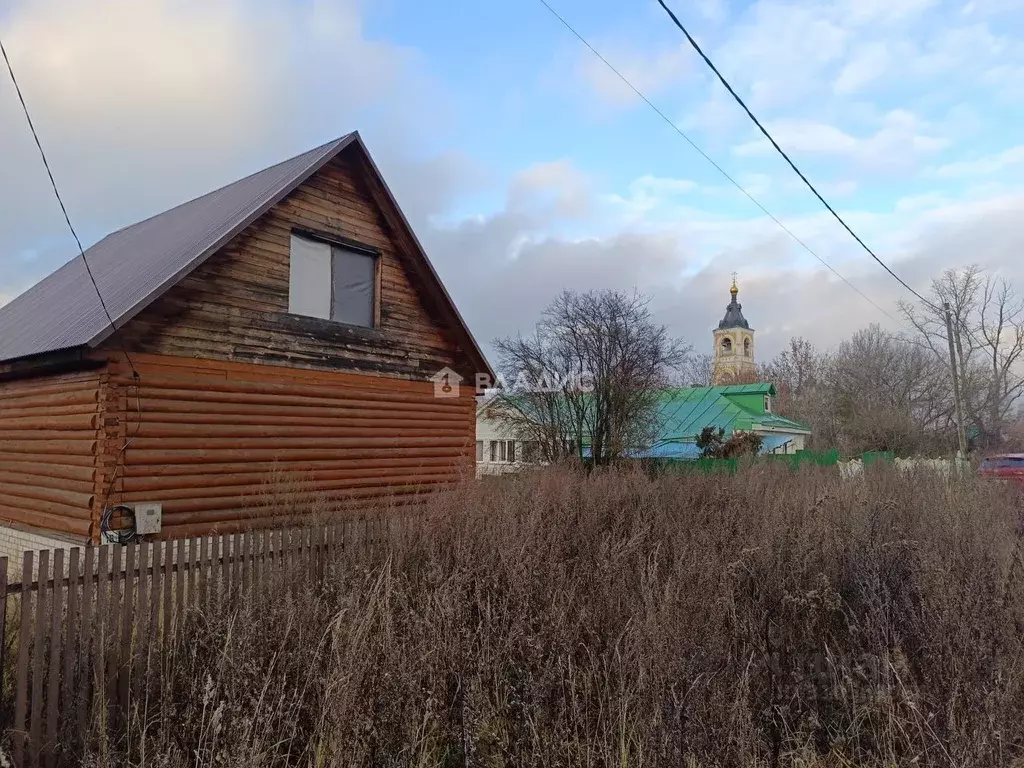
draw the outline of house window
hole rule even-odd
[[[483,462],[484,450],[484,445],[483,441],[478,440],[476,443],[476,462]]]
[[[771,400],[770,396],[766,394],[764,397],[764,411],[767,413],[771,413]]]
[[[362,327],[373,327],[375,318],[376,254],[317,240],[292,233],[290,247],[289,312]]]
[[[516,441],[512,440],[500,440],[498,441],[490,441],[489,452],[491,462],[504,463],[514,463],[516,460]]]

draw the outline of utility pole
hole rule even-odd
[[[954,338],[950,307],[949,302],[944,302],[943,306],[944,310],[953,384],[953,389],[959,451],[958,458],[965,459],[967,455],[967,445],[966,428],[962,403]]]

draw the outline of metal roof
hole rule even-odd
[[[150,218],[110,234],[85,251],[86,259],[115,326],[110,324],[86,270],[81,254],[0,309],[0,362],[76,347],[96,346],[208,258],[352,143],[360,147],[373,173],[380,174],[356,131]],[[381,184],[420,253],[430,280],[434,282],[468,348],[467,352],[481,372],[491,370],[382,178]]]
[[[656,419],[659,441],[671,441],[697,437],[705,427],[723,428],[728,434],[735,430],[749,430],[755,427],[783,430],[809,431],[806,426],[774,414],[759,412],[746,408],[730,399],[729,395],[762,394],[775,395],[775,387],[769,383],[684,388],[665,390],[660,394]]]
[[[718,328],[722,329],[739,328],[750,329],[749,325],[742,313],[742,305],[737,302],[738,290],[735,282],[730,290],[731,299],[726,309],[726,313],[722,321],[720,321]]]
[[[789,440],[793,433],[809,433],[810,429],[805,425],[768,412],[745,407],[730,397],[740,395],[776,395],[775,386],[769,382],[748,384],[677,388],[657,391],[654,420],[655,433],[653,447],[632,455],[638,456],[690,458],[696,449],[684,447],[694,441],[706,427],[722,428],[728,436],[737,430],[777,431],[780,435],[763,435],[764,445],[775,448]],[[478,417],[489,407],[501,402],[515,407],[526,415],[536,404],[527,396],[502,394],[490,400],[478,409]],[[556,399],[553,405],[558,406],[561,400]],[[584,442],[590,442],[585,435]]]

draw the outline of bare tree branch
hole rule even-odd
[[[690,349],[652,321],[646,296],[612,291],[571,292],[563,292],[545,309],[532,337],[498,340],[499,366],[506,380],[519,382],[508,395],[500,417],[508,428],[527,439],[540,440],[545,458],[554,461],[572,454],[581,458],[584,444],[588,444],[595,463],[604,463],[638,448],[649,447],[656,431],[656,407],[659,391],[671,383],[671,371],[687,359]],[[548,388],[535,386],[544,377],[559,382],[558,386]]]

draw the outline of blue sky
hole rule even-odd
[[[900,327],[848,288],[784,233],[627,89],[536,0],[420,2],[181,0],[16,0],[0,11],[0,31],[17,70],[73,219],[87,244],[113,230],[354,128],[359,128],[479,340],[528,330],[542,307],[562,288],[638,288],[650,294],[657,317],[702,350],[727,303],[728,273],[739,271],[746,316],[758,330],[758,357],[769,356],[797,333],[827,347],[869,321]],[[774,135],[855,228],[920,291],[945,268],[977,262],[1024,287],[1022,206],[1024,87],[1024,7],[1012,0],[837,0],[833,2],[697,0],[670,4]],[[654,0],[550,0],[554,7],[697,143],[775,215],[892,316],[900,289],[856,247],[771,150],[692,52]],[[10,299],[75,253],[7,81],[0,77],[0,302]]]

